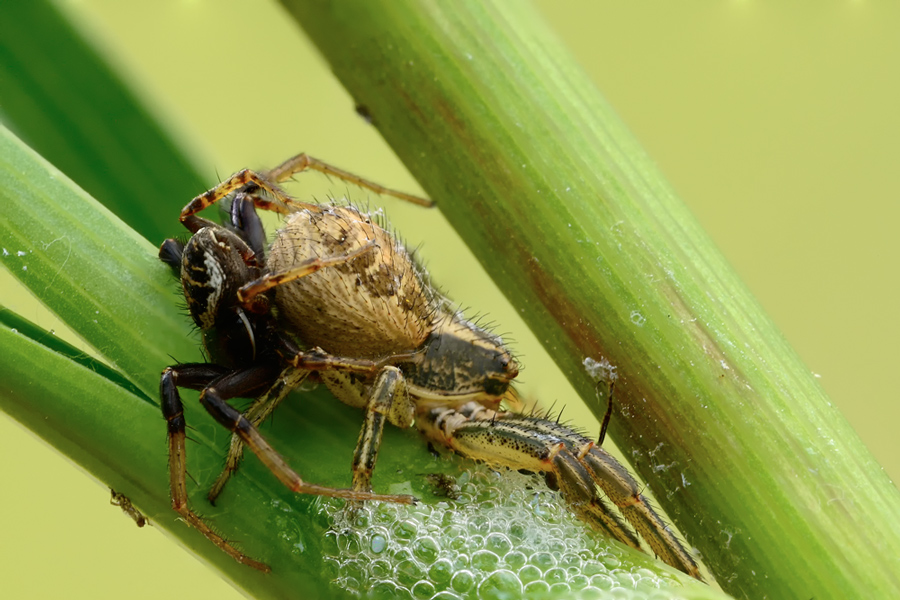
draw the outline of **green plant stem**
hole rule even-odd
[[[900,494],[680,201],[580,69],[527,5],[490,2],[379,2],[349,0],[336,7],[320,0],[282,0],[330,63],[338,77],[474,251],[586,399],[594,399],[596,382],[584,363],[608,359],[619,371],[611,436],[634,456],[634,465],[727,591],[739,597],[808,598],[894,597],[900,593]]]

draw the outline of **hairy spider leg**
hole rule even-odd
[[[321,210],[318,205],[293,200],[274,183],[283,181],[302,171],[313,170],[341,179],[359,187],[425,207],[433,207],[433,201],[381,186],[370,180],[363,178],[302,153],[289,159],[277,167],[262,174],[249,169],[243,169],[209,190],[193,198],[181,211],[180,220],[192,233],[206,226],[215,225],[210,221],[194,215],[221,200],[230,194],[252,184],[275,198],[274,202],[253,194],[246,195],[246,199],[260,209],[287,214],[299,208]]]
[[[162,401],[162,410],[167,423],[169,447],[169,462],[170,490],[172,507],[183,519],[238,562],[268,573],[271,569],[263,563],[254,560],[240,552],[215,531],[188,507],[188,497],[186,485],[185,422],[182,402],[176,387],[182,387],[201,390],[228,373],[228,369],[207,363],[188,363],[166,368],[162,374],[160,382],[160,393]]]
[[[371,491],[371,479],[381,444],[384,426],[386,420],[401,428],[406,429],[412,425],[415,413],[415,406],[408,393],[405,379],[398,367],[386,366],[379,373],[370,391],[365,410],[365,417],[354,454],[352,465],[353,475],[353,489],[361,491]]]
[[[360,187],[374,192],[378,194],[392,197],[425,207],[430,207],[434,204],[432,200],[415,196],[385,187],[370,180],[363,178],[303,153],[300,153],[267,172],[266,175],[271,181],[282,182],[303,171],[314,170],[337,178]]]
[[[197,232],[191,225],[199,221],[214,225],[211,221],[195,217],[196,214],[228,196],[230,194],[251,184],[269,194],[279,202],[272,202],[255,195],[246,195],[247,200],[251,200],[257,206],[266,210],[287,214],[292,211],[287,206],[295,203],[283,191],[263,176],[249,169],[243,169],[209,190],[195,197],[182,209],[179,219],[191,232]],[[303,204],[302,206],[316,206]]]
[[[323,268],[343,264],[355,259],[376,246],[375,240],[371,240],[359,248],[346,254],[324,258],[318,257],[303,261],[289,269],[279,272],[266,274],[260,278],[250,282],[241,287],[237,292],[238,301],[246,308],[253,310],[258,296],[279,285],[285,284],[313,273]]]
[[[255,427],[259,427],[262,422],[266,420],[285,398],[309,376],[309,371],[300,370],[293,367],[289,367],[283,371],[275,382],[263,395],[256,399],[244,413],[244,417]],[[238,434],[233,433],[231,439],[227,456],[225,466],[208,493],[207,499],[213,505],[232,475],[238,470],[245,448],[244,443]]]
[[[418,416],[417,424],[425,436],[464,456],[496,465],[545,473],[550,487],[557,487],[579,516],[599,529],[608,531],[614,537],[629,546],[640,548],[637,538],[607,506],[597,492],[598,486],[647,542],[661,560],[695,578],[701,579],[697,564],[640,492],[639,485],[625,468],[591,440],[557,423],[514,413],[493,411],[474,402],[457,409],[437,408]]]
[[[164,370],[160,382],[163,413],[168,425],[170,486],[173,507],[186,521],[238,562],[266,572],[270,570],[268,566],[243,554],[217,533],[188,507],[186,484],[185,424],[182,401],[176,387],[201,389],[200,402],[217,422],[239,436],[242,440],[283,484],[294,492],[355,500],[376,500],[410,504],[417,500],[409,495],[384,495],[306,483],[265,440],[254,426],[236,409],[227,404],[226,399],[249,395],[260,388],[269,386],[278,374],[269,366],[255,366],[247,369],[221,374],[221,367],[204,363],[174,365]]]

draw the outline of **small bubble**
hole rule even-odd
[[[360,582],[356,579],[352,577],[344,577],[337,580],[339,586],[352,592],[359,593],[361,589]]]
[[[606,567],[608,571],[621,567],[621,561],[616,557],[612,555],[607,555],[602,558],[602,562]]]
[[[472,567],[485,571],[494,571],[499,565],[500,560],[498,555],[488,550],[478,550],[472,556]]]
[[[614,578],[617,582],[619,586],[629,589],[633,589],[636,584],[636,578],[631,572],[622,570],[617,570],[612,574]]]
[[[539,581],[532,581],[524,586],[524,593],[527,598],[532,599],[550,598],[550,586],[546,582],[538,580]]]
[[[329,556],[324,558],[324,568],[325,576],[329,579],[335,579],[338,575],[340,566],[340,562],[336,559]]]
[[[366,598],[380,600],[393,600],[404,597],[408,598],[410,597],[407,591],[388,580],[380,580],[373,583],[369,588],[366,594]]]
[[[343,532],[337,538],[338,547],[341,553],[345,555],[349,554],[354,555],[359,553],[361,545],[358,536],[359,532],[351,531]]]
[[[569,577],[568,582],[572,590],[580,590],[590,585],[590,581],[588,577],[584,575],[579,573],[580,574],[574,574]]]
[[[519,569],[518,574],[520,580],[527,583],[533,581],[540,579],[542,575],[542,573],[540,569],[533,565],[526,565]]]
[[[406,519],[395,524],[392,529],[395,536],[401,539],[413,539],[418,531],[418,523],[411,519]]]
[[[537,552],[530,557],[530,562],[539,568],[544,571],[556,566],[557,562],[553,556],[547,552]]]
[[[589,560],[584,562],[581,570],[585,575],[590,576],[599,574],[603,574],[607,573],[609,569],[605,566],[599,562],[594,560]]]
[[[431,598],[435,593],[435,587],[431,582],[422,580],[414,584],[411,591],[414,598],[422,600]]]
[[[555,555],[560,555],[564,553],[568,549],[566,543],[561,539],[557,539],[555,540],[551,540],[547,545],[547,550],[551,553]]]
[[[417,562],[410,560],[405,560],[396,565],[394,572],[396,579],[398,582],[406,586],[411,586],[424,577],[424,572]]]
[[[454,557],[452,562],[453,566],[453,571],[457,571],[468,568],[470,563],[469,555],[463,554],[459,554]]]
[[[593,587],[588,587],[581,590],[578,596],[579,600],[604,600],[609,598],[608,593],[600,589]]]
[[[580,556],[571,552],[569,552],[562,555],[559,560],[559,566],[565,568],[569,568],[573,567],[580,570],[583,562]]]
[[[359,560],[351,559],[346,561],[340,566],[339,573],[341,577],[356,579],[364,576],[365,575],[364,571],[365,569],[362,563]]]
[[[444,587],[450,581],[454,571],[453,565],[449,559],[443,558],[436,561],[429,569],[428,574],[429,578],[437,584]]]
[[[478,598],[484,600],[512,600],[521,597],[523,591],[523,587],[521,582],[512,571],[500,569],[490,574],[478,587]]]
[[[432,600],[462,600],[461,597],[449,591],[444,590],[440,592],[433,596]]]
[[[660,585],[660,579],[656,573],[646,568],[641,568],[634,571],[633,575],[635,579],[636,587],[644,591],[649,591],[659,589]]]
[[[417,540],[413,543],[413,554],[420,560],[427,563],[433,562],[437,557],[440,551],[440,546],[434,538],[430,537],[424,537]]]
[[[395,563],[399,563],[405,561],[411,561],[416,562],[413,555],[409,548],[401,547],[392,553],[392,558]]]
[[[353,526],[360,529],[364,529],[369,525],[371,517],[370,513],[364,509],[360,509],[355,513],[353,521]]]
[[[528,530],[527,526],[523,523],[519,522],[514,522],[509,525],[508,532],[510,538],[516,541],[521,541],[525,539]]]
[[[509,539],[501,533],[494,532],[488,535],[485,539],[485,547],[491,551],[498,555],[504,555],[512,549],[512,544]]]
[[[504,557],[504,561],[507,566],[513,569],[517,570],[527,563],[527,558],[522,552],[518,551],[513,551],[508,553]]]
[[[472,535],[466,539],[464,544],[460,551],[468,553],[472,553],[484,547],[484,537],[480,535]]]
[[[598,574],[590,577],[590,585],[599,590],[612,590],[616,585],[615,580],[610,576],[603,574]]]
[[[456,591],[464,593],[469,591],[474,587],[475,581],[474,575],[469,570],[461,570],[454,574],[451,580],[451,587]]]
[[[370,550],[375,554],[380,554],[387,548],[387,538],[385,534],[380,531],[376,531],[370,536],[369,545]]]
[[[546,571],[544,575],[544,580],[551,584],[567,581],[568,577],[566,572],[563,568],[555,567]]]
[[[391,564],[384,560],[375,560],[370,563],[369,569],[373,578],[381,579],[389,577],[391,573]]]
[[[477,534],[482,536],[490,532],[492,527],[490,518],[483,514],[476,514],[471,517],[468,522],[468,529],[470,533]]]
[[[464,528],[459,525],[452,525],[447,527],[444,534],[444,538],[450,540],[448,545],[449,549],[456,550],[462,550],[466,544],[466,533]]]

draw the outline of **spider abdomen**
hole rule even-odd
[[[268,259],[268,269],[274,273],[285,271],[312,259],[337,257],[349,254],[371,243],[372,248],[344,264],[329,267],[275,288],[275,302],[282,318],[301,342],[309,347],[319,347],[336,355],[372,358],[413,351],[425,341],[432,328],[434,302],[406,249],[368,216],[351,207],[329,207],[318,210],[305,209],[291,214],[275,237]]]

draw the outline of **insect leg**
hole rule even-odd
[[[289,393],[303,382],[308,376],[310,372],[299,370],[291,367],[284,370],[274,384],[245,411],[244,415],[251,424],[256,427],[268,418],[281,402]],[[240,436],[236,434],[232,434],[225,466],[210,490],[207,497],[211,504],[214,504],[229,479],[238,468],[244,453],[244,444]]]
[[[281,182],[298,173],[309,170],[315,170],[327,175],[335,177],[362,188],[370,190],[378,194],[389,196],[426,207],[433,207],[433,201],[394,190],[338,168],[306,154],[302,153],[287,160],[280,165],[267,172],[266,176],[272,181]]]

